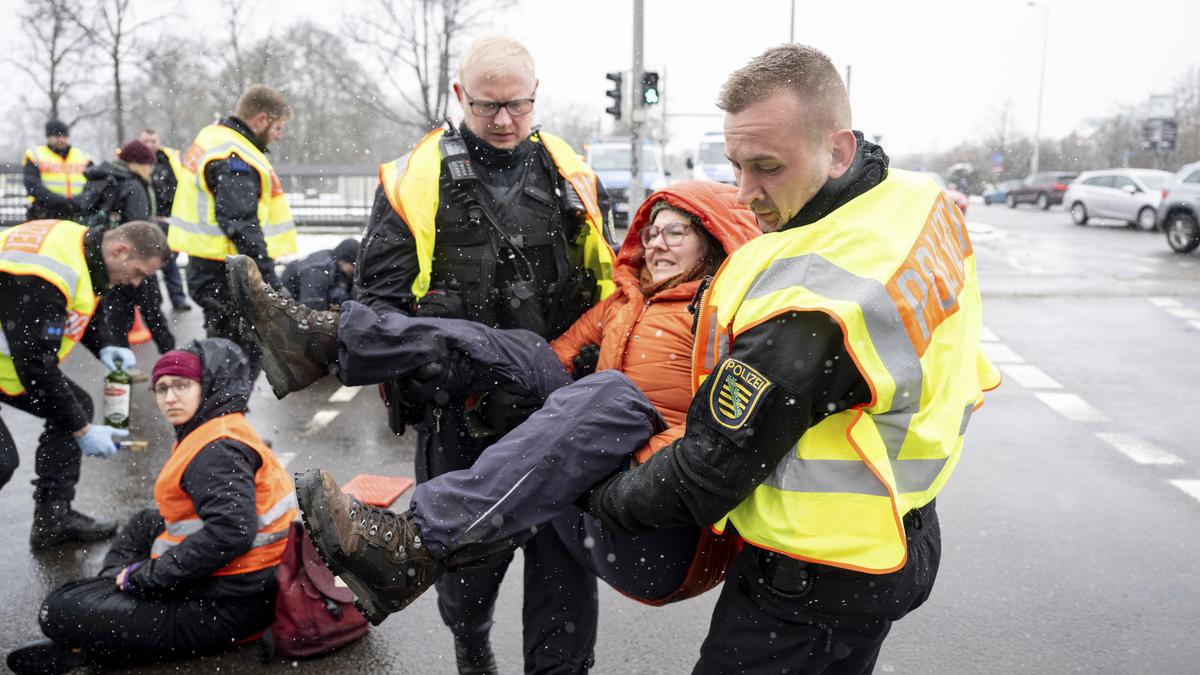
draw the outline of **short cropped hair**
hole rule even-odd
[[[240,96],[235,107],[234,115],[245,122],[258,114],[265,112],[272,121],[280,119],[290,119],[292,113],[282,94],[277,90],[267,85],[258,83],[250,85]]]
[[[153,258],[158,258],[165,263],[170,257],[170,251],[167,240],[167,236],[157,224],[142,220],[128,221],[104,233],[104,241],[115,240],[123,241],[130,246],[130,257],[140,260],[147,260]]]
[[[506,70],[505,66],[514,66],[524,71],[531,77],[535,77],[534,62],[530,53],[521,43],[509,37],[498,35],[484,35],[468,46],[461,55],[459,65],[459,81],[463,82],[468,72],[481,72],[485,74],[498,74]]]
[[[791,91],[812,111],[812,130],[816,133],[851,128],[851,111],[845,86],[836,68],[826,54],[814,48],[798,44],[786,44],[768,50],[729,76],[721,90],[717,107],[728,113],[737,113],[782,91]]]
[[[141,130],[140,134],[157,135],[158,133],[154,128],[146,127]]]

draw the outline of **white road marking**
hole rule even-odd
[[[1142,275],[1148,275],[1157,274],[1158,272],[1157,268],[1149,267],[1142,265],[1138,265],[1127,268]]]
[[[998,336],[990,329],[986,326],[981,326],[981,335],[980,339],[984,342],[999,342]]]
[[[1096,436],[1138,464],[1175,465],[1186,463],[1182,458],[1145,440],[1135,436],[1117,433],[1097,433]]]
[[[328,401],[332,403],[343,403],[350,402],[361,391],[361,387],[348,387],[342,386],[329,397]]]
[[[1200,501],[1200,480],[1169,480],[1170,483],[1198,501]]]
[[[286,452],[282,453],[279,453],[278,458],[281,465],[286,468],[289,464],[296,456],[296,452]]]
[[[1148,297],[1148,301],[1152,304],[1159,307],[1178,307],[1183,306],[1181,302],[1173,298],[1167,297]]]
[[[324,428],[334,419],[338,416],[339,411],[335,410],[318,410],[313,416],[313,418],[301,433],[302,436],[310,435]]]
[[[1068,419],[1075,421],[1106,421],[1107,417],[1076,394],[1057,392],[1037,392],[1036,396],[1051,408]]]
[[[985,342],[982,345],[986,354],[991,361],[996,364],[1007,363],[1023,363],[1025,360],[1004,344],[997,342]]]
[[[1000,366],[1001,370],[1019,384],[1029,389],[1062,389],[1062,385],[1035,366],[1024,364],[1005,364]]]
[[[1192,327],[1198,329],[1196,330],[1200,330],[1200,321],[1194,320],[1193,321],[1189,321],[1189,323]]]
[[[1132,259],[1139,261],[1143,263],[1147,263],[1156,265],[1164,263],[1164,259],[1146,256],[1133,256]]]
[[[1176,317],[1182,319],[1200,319],[1200,311],[1189,308],[1182,308],[1174,307],[1172,308],[1166,308],[1167,312]]]

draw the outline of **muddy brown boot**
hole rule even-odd
[[[335,575],[339,576],[357,596],[356,606],[372,624],[379,625],[389,614],[403,609],[432,585],[444,570],[444,564],[435,558],[422,543],[419,531],[408,513],[397,514],[382,508],[367,505],[344,493],[328,473],[322,470],[311,470],[296,476],[298,502],[308,534],[323,561]]]
[[[275,395],[281,399],[289,393],[303,389],[325,375],[337,358],[338,311],[317,311],[299,303],[264,282],[254,261],[248,257],[239,255],[226,257],[228,287],[236,308],[250,325],[263,356],[263,367]]]

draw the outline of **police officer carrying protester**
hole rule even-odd
[[[455,92],[464,114],[463,125],[432,131],[403,158],[380,166],[381,183],[356,270],[357,300],[382,313],[397,311],[415,315],[466,319],[501,328],[525,328],[549,339],[557,336],[589,307],[611,293],[613,254],[603,234],[607,197],[594,174],[565,141],[532,127],[537,84],[531,54],[520,44],[505,37],[484,37],[463,53]],[[525,546],[525,667],[528,672],[582,672],[590,666],[595,637],[597,607],[595,578],[574,561],[548,527]],[[418,480],[469,467],[495,436],[480,436],[469,428],[463,400],[447,400],[437,408],[406,404],[403,387],[437,387],[441,374],[435,366],[411,383],[390,387],[389,414],[393,429],[400,433],[406,421],[418,427],[416,467]],[[489,637],[496,594],[511,555],[492,567],[443,577],[437,587],[441,615],[453,633],[460,672],[496,672]],[[498,398],[486,403],[501,413],[510,407]]]
[[[92,159],[80,149],[71,146],[68,125],[60,120],[52,119],[45,124],[46,144],[26,150],[22,160],[24,183],[30,204],[27,213],[27,220],[72,218],[76,212],[72,199],[80,194],[86,182],[83,171],[92,164]]]
[[[159,134],[154,129],[145,128],[140,132],[138,140],[149,148],[156,155],[151,181],[155,196],[156,216],[161,226],[167,231],[167,219],[170,215],[179,177],[182,173],[180,152],[176,149],[163,146]],[[177,254],[173,254],[171,260],[163,267],[162,272],[173,308],[177,311],[191,311],[191,306],[188,301],[179,269],[176,263]]]
[[[261,83],[249,86],[238,99],[233,115],[201,130],[183,156],[169,223],[168,235],[172,250],[188,253],[187,279],[188,291],[204,313],[207,336],[228,338],[243,348],[251,363],[251,383],[261,370],[261,354],[249,337],[239,315],[231,309],[225,288],[225,255],[244,254],[256,262],[264,279],[278,288],[279,282],[274,269],[274,258],[296,252],[296,231],[282,187],[267,155],[268,146],[282,138],[284,128],[291,117],[291,110],[279,92]]]
[[[871,672],[890,625],[923,603],[931,591],[940,558],[940,533],[934,501],[958,462],[968,419],[1000,378],[979,347],[982,309],[973,252],[962,216],[933,181],[905,171],[889,170],[883,150],[852,131],[847,91],[828,57],[813,48],[792,44],[769,50],[729,77],[718,100],[725,115],[726,150],[738,177],[739,199],[755,212],[765,234],[733,253],[702,298],[694,360],[695,390],[684,437],[640,466],[599,484],[588,500],[588,509],[614,529],[633,533],[691,523],[735,530],[748,543],[730,568],[694,672]]]
[[[126,369],[137,365],[132,351],[116,345],[101,323],[89,321],[99,296],[117,284],[137,285],[155,274],[169,254],[166,239],[156,224],[137,220],[106,231],[63,220],[38,220],[0,231],[0,403],[46,419],[36,454],[35,512],[31,536],[32,548],[41,549],[72,541],[95,541],[113,535],[116,523],[95,520],[70,508],[80,473],[81,454],[109,458],[118,450],[114,440],[129,432],[91,423],[93,404],[89,393],[64,375],[58,365],[80,341],[95,353],[110,371],[118,357]],[[13,438],[0,419],[0,487],[8,482],[20,461]]]

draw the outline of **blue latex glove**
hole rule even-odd
[[[117,370],[115,361],[118,357],[122,362],[122,370],[127,372],[136,367],[137,362],[134,353],[131,349],[124,347],[110,345],[102,348],[99,353],[99,359],[106,367],[111,372]]]
[[[77,440],[84,454],[91,457],[101,457],[108,458],[116,454],[118,447],[113,438],[125,438],[129,436],[129,431],[104,425],[92,425],[86,434]]]

